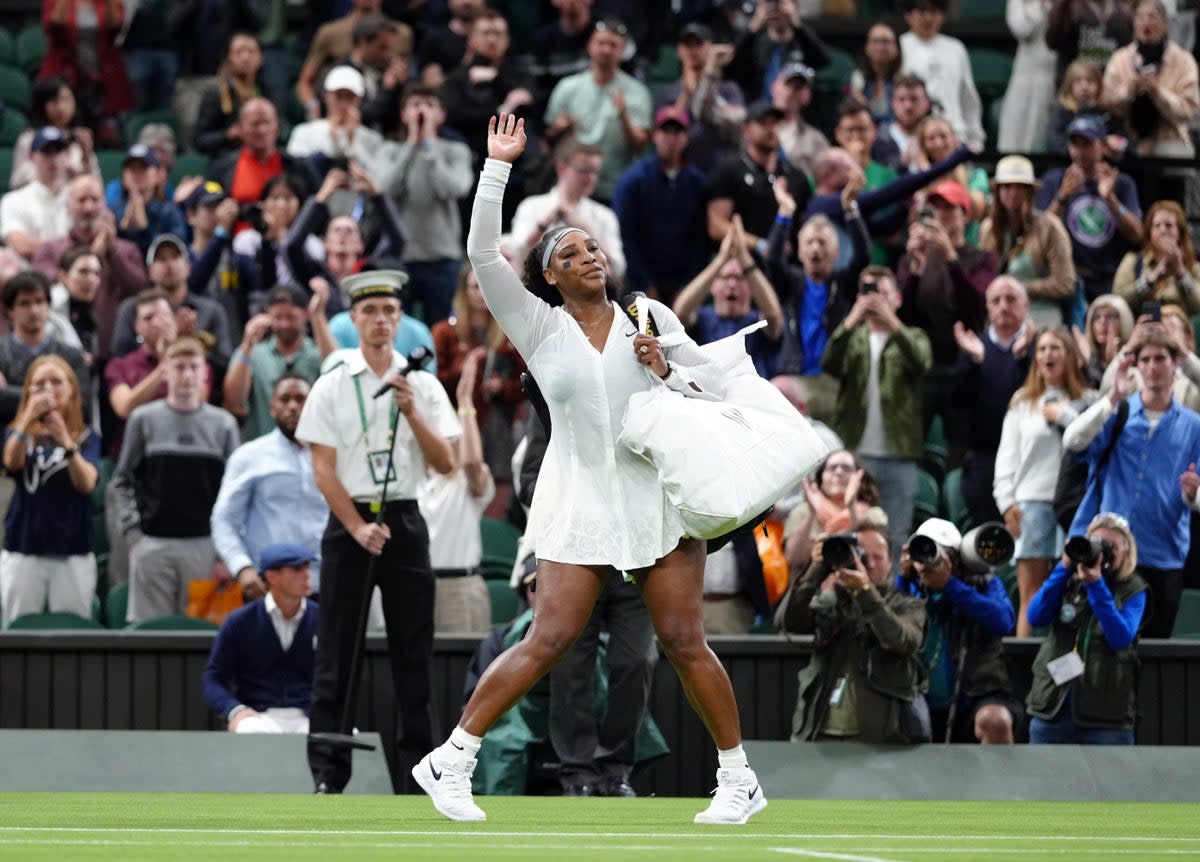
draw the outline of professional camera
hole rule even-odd
[[[964,536],[957,550],[964,569],[970,573],[983,574],[1010,561],[1015,551],[1015,541],[1004,525],[997,522],[989,522],[973,529]],[[935,564],[943,555],[941,544],[926,535],[914,535],[908,541],[908,553],[913,562],[924,564]]]
[[[851,532],[845,532],[829,535],[824,539],[823,544],[822,558],[826,566],[831,570],[843,568],[853,568],[856,560],[860,562],[865,561],[865,553],[858,541],[857,533]]]
[[[1109,540],[1094,536],[1090,537],[1076,536],[1067,540],[1065,547],[1065,552],[1068,558],[1075,564],[1089,567],[1094,566],[1098,559],[1102,561],[1101,569],[1102,575],[1107,575],[1111,572],[1114,562],[1114,546]]]

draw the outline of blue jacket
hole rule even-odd
[[[288,651],[284,652],[265,606],[265,599],[259,599],[233,612],[226,620],[218,633],[202,676],[202,693],[207,702],[226,718],[236,706],[245,705],[257,711],[273,708],[298,708],[309,712],[319,608],[316,602],[308,599],[303,618]]]
[[[708,182],[703,173],[693,165],[685,165],[673,181],[667,177],[657,154],[635,162],[620,176],[613,193],[613,208],[621,227],[622,243],[627,263],[627,281],[632,288],[642,290],[651,285],[663,285],[677,289],[687,284],[707,265],[711,243],[707,232],[707,206],[710,195]]]

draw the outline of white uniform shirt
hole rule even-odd
[[[264,600],[264,605],[284,652],[288,652],[306,612],[307,599],[302,599],[298,611],[291,619],[286,619],[269,591]]]
[[[26,233],[44,242],[50,242],[67,237],[71,227],[71,217],[67,210],[68,190],[65,186],[58,195],[54,195],[49,188],[35,180],[24,187],[4,195],[0,200],[0,237],[5,237],[15,231]]]
[[[391,393],[377,399],[372,397],[384,381],[370,369],[361,350],[338,351],[339,362],[327,363],[327,370],[314,384],[301,414],[296,437],[304,442],[332,447],[337,450],[336,475],[356,503],[377,501],[383,485],[375,483],[368,461],[368,452],[386,451],[393,400]],[[394,478],[387,483],[388,500],[416,500],[426,475],[426,463],[417,440],[407,422],[401,416],[394,441]],[[455,438],[461,435],[461,425],[443,386],[434,375],[424,371],[413,371],[407,378],[415,393],[415,408],[433,431],[444,438]],[[392,364],[385,377],[398,373],[407,366],[404,357],[394,350]],[[359,382],[368,429],[365,441],[354,380]],[[383,478],[381,468],[377,478]]]
[[[430,471],[418,501],[428,528],[430,560],[432,569],[463,569],[479,566],[482,558],[482,541],[480,524],[483,513],[496,494],[495,484],[489,472],[487,485],[482,496],[476,498],[471,494],[468,480],[464,471],[458,468],[450,476]]]

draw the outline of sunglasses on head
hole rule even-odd
[[[628,31],[625,25],[619,23],[602,21],[598,21],[595,25],[594,32],[612,32],[622,37],[628,36]]]

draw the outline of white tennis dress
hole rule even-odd
[[[657,385],[636,359],[632,344],[635,327],[618,307],[602,353],[596,350],[574,318],[561,307],[553,307],[531,294],[499,251],[501,204],[511,165],[488,158],[478,186],[468,240],[468,254],[490,310],[528,366],[546,398],[553,426],[538,480],[527,524],[539,559],[573,564],[610,565],[623,572],[649,566],[673,550],[685,533],[681,522],[659,483],[653,465],[616,443],[629,396]],[[719,397],[725,392],[721,371],[690,341],[664,351],[673,371],[664,382],[684,395]],[[651,300],[650,309],[661,335],[684,328],[669,307]]]

